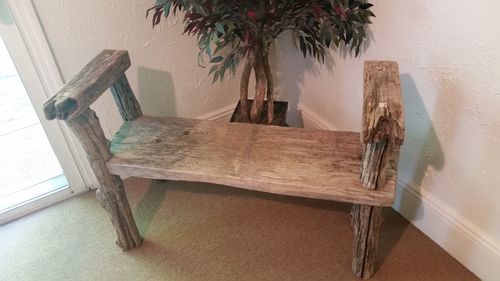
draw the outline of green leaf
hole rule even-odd
[[[216,48],[213,53],[213,55],[215,55],[219,52],[225,47],[219,42],[216,46]]]
[[[352,30],[347,30],[346,33],[345,41],[348,45],[350,43],[353,37],[353,33]]]
[[[370,8],[374,5],[370,3],[364,3],[360,5],[359,8],[365,10]]]
[[[223,25],[219,23],[216,23],[214,29],[215,27],[215,30],[223,34],[225,33]]]
[[[215,83],[219,78],[219,71],[216,71],[213,76],[212,84],[213,83]]]
[[[220,74],[220,79],[222,83],[227,67],[226,69],[225,63],[221,68],[219,72]]]
[[[338,35],[336,35],[333,37],[333,41],[336,47],[338,48],[340,44],[341,39],[340,38]]]
[[[209,75],[213,74],[216,70],[217,72],[218,67],[220,66],[216,65],[213,65],[210,70],[209,73]]]
[[[205,52],[208,56],[210,58],[212,57],[211,46],[210,42],[208,42],[205,46]]]
[[[304,40],[302,36],[299,36],[299,39],[300,49],[302,52],[304,57],[308,56],[307,55],[307,48],[306,48]]]
[[[199,67],[203,67],[201,68],[205,67],[202,65],[204,64],[203,53],[201,52],[199,52],[198,57],[198,61],[197,59]]]
[[[211,63],[218,63],[222,61],[223,61],[224,58],[221,56],[215,56],[217,57],[213,57],[210,62]]]
[[[325,37],[324,41],[327,48],[330,48],[332,38],[331,33],[327,32],[325,35]]]
[[[361,44],[359,44],[356,49],[355,53],[355,57],[357,57],[361,54],[360,53]]]
[[[171,1],[167,1],[164,6],[164,10],[163,10],[165,18],[166,17],[168,17],[170,13],[171,5],[172,5]]]
[[[234,77],[236,74],[236,70],[237,62],[234,60],[233,60],[230,66],[231,73]]]

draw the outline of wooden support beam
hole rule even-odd
[[[118,78],[113,84],[110,88],[116,104],[121,115],[124,121],[132,121],[142,116],[142,112],[139,104],[130,86],[125,74],[121,74]]]
[[[101,205],[107,212],[111,220],[117,235],[117,244],[124,250],[128,250],[140,246],[143,241],[136,226],[123,185],[122,181],[119,176],[112,176],[109,172],[106,166],[106,162],[110,160],[112,156],[110,149],[110,143],[105,137],[95,112],[89,108],[87,108],[75,118],[66,122],[82,145],[93,170],[100,184],[97,193],[97,197]]]
[[[395,178],[399,153],[399,148],[404,140],[404,121],[399,72],[397,63],[385,61],[369,61],[365,63],[364,82],[363,125],[361,139],[363,146],[360,180],[364,188],[371,190],[381,190],[389,180]],[[351,212],[351,222],[355,233],[352,268],[354,273],[357,277],[367,279],[371,277],[374,273],[379,232],[382,219],[382,208],[368,205],[354,205]]]

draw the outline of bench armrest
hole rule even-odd
[[[384,61],[365,61],[364,78],[363,126],[362,139],[363,144],[376,143],[385,140],[391,140],[400,146],[404,140],[404,120],[398,64],[396,62]]]
[[[50,120],[56,119],[69,121],[80,115],[83,112],[104,92],[114,84],[124,73],[130,66],[130,59],[127,51],[121,50],[104,50],[88,64],[55,95],[44,104],[44,112],[47,119]]]

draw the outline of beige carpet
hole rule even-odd
[[[174,182],[153,182],[137,179],[128,179],[125,184],[140,231],[146,239],[143,247],[124,253],[114,243],[114,233],[104,211],[98,205],[92,191],[0,227],[0,280],[169,280],[173,281],[228,280],[356,280],[351,273],[352,230],[349,224],[349,205],[331,202],[271,195],[206,184]],[[392,210],[387,210],[382,228],[377,272],[371,280],[478,280],[475,276]]]

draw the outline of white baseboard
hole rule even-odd
[[[318,129],[329,130],[336,130],[335,126],[333,126],[319,116],[306,106],[302,105],[298,105],[300,113],[301,111],[302,119],[304,124],[304,128]],[[235,107],[235,103],[229,105],[204,114],[197,117],[194,119],[210,120],[219,121],[217,120],[225,121],[229,121],[231,117]]]
[[[235,106],[236,102],[229,105],[213,111],[206,113],[195,118],[195,119],[210,120],[215,121],[222,120],[220,121],[225,120],[229,121],[235,108]]]
[[[397,211],[412,223],[416,227],[482,280],[500,280],[500,252],[498,248],[488,241],[485,235],[471,224],[460,218],[454,216],[433,199],[429,196],[422,194],[409,185],[399,181],[397,189],[397,197],[393,207]]]
[[[304,105],[301,104],[298,106],[301,113],[304,126],[304,128],[309,129],[335,130],[337,130],[337,128],[322,118],[318,115],[311,109],[308,107]]]
[[[500,280],[500,249],[480,230],[471,223],[454,215],[451,210],[447,210],[428,194],[423,194],[413,187],[398,180],[397,197],[393,207],[397,211],[412,223],[416,227],[451,255],[482,280]],[[305,106],[300,107],[305,128],[318,129],[334,130],[335,127],[314,113],[312,110]]]

